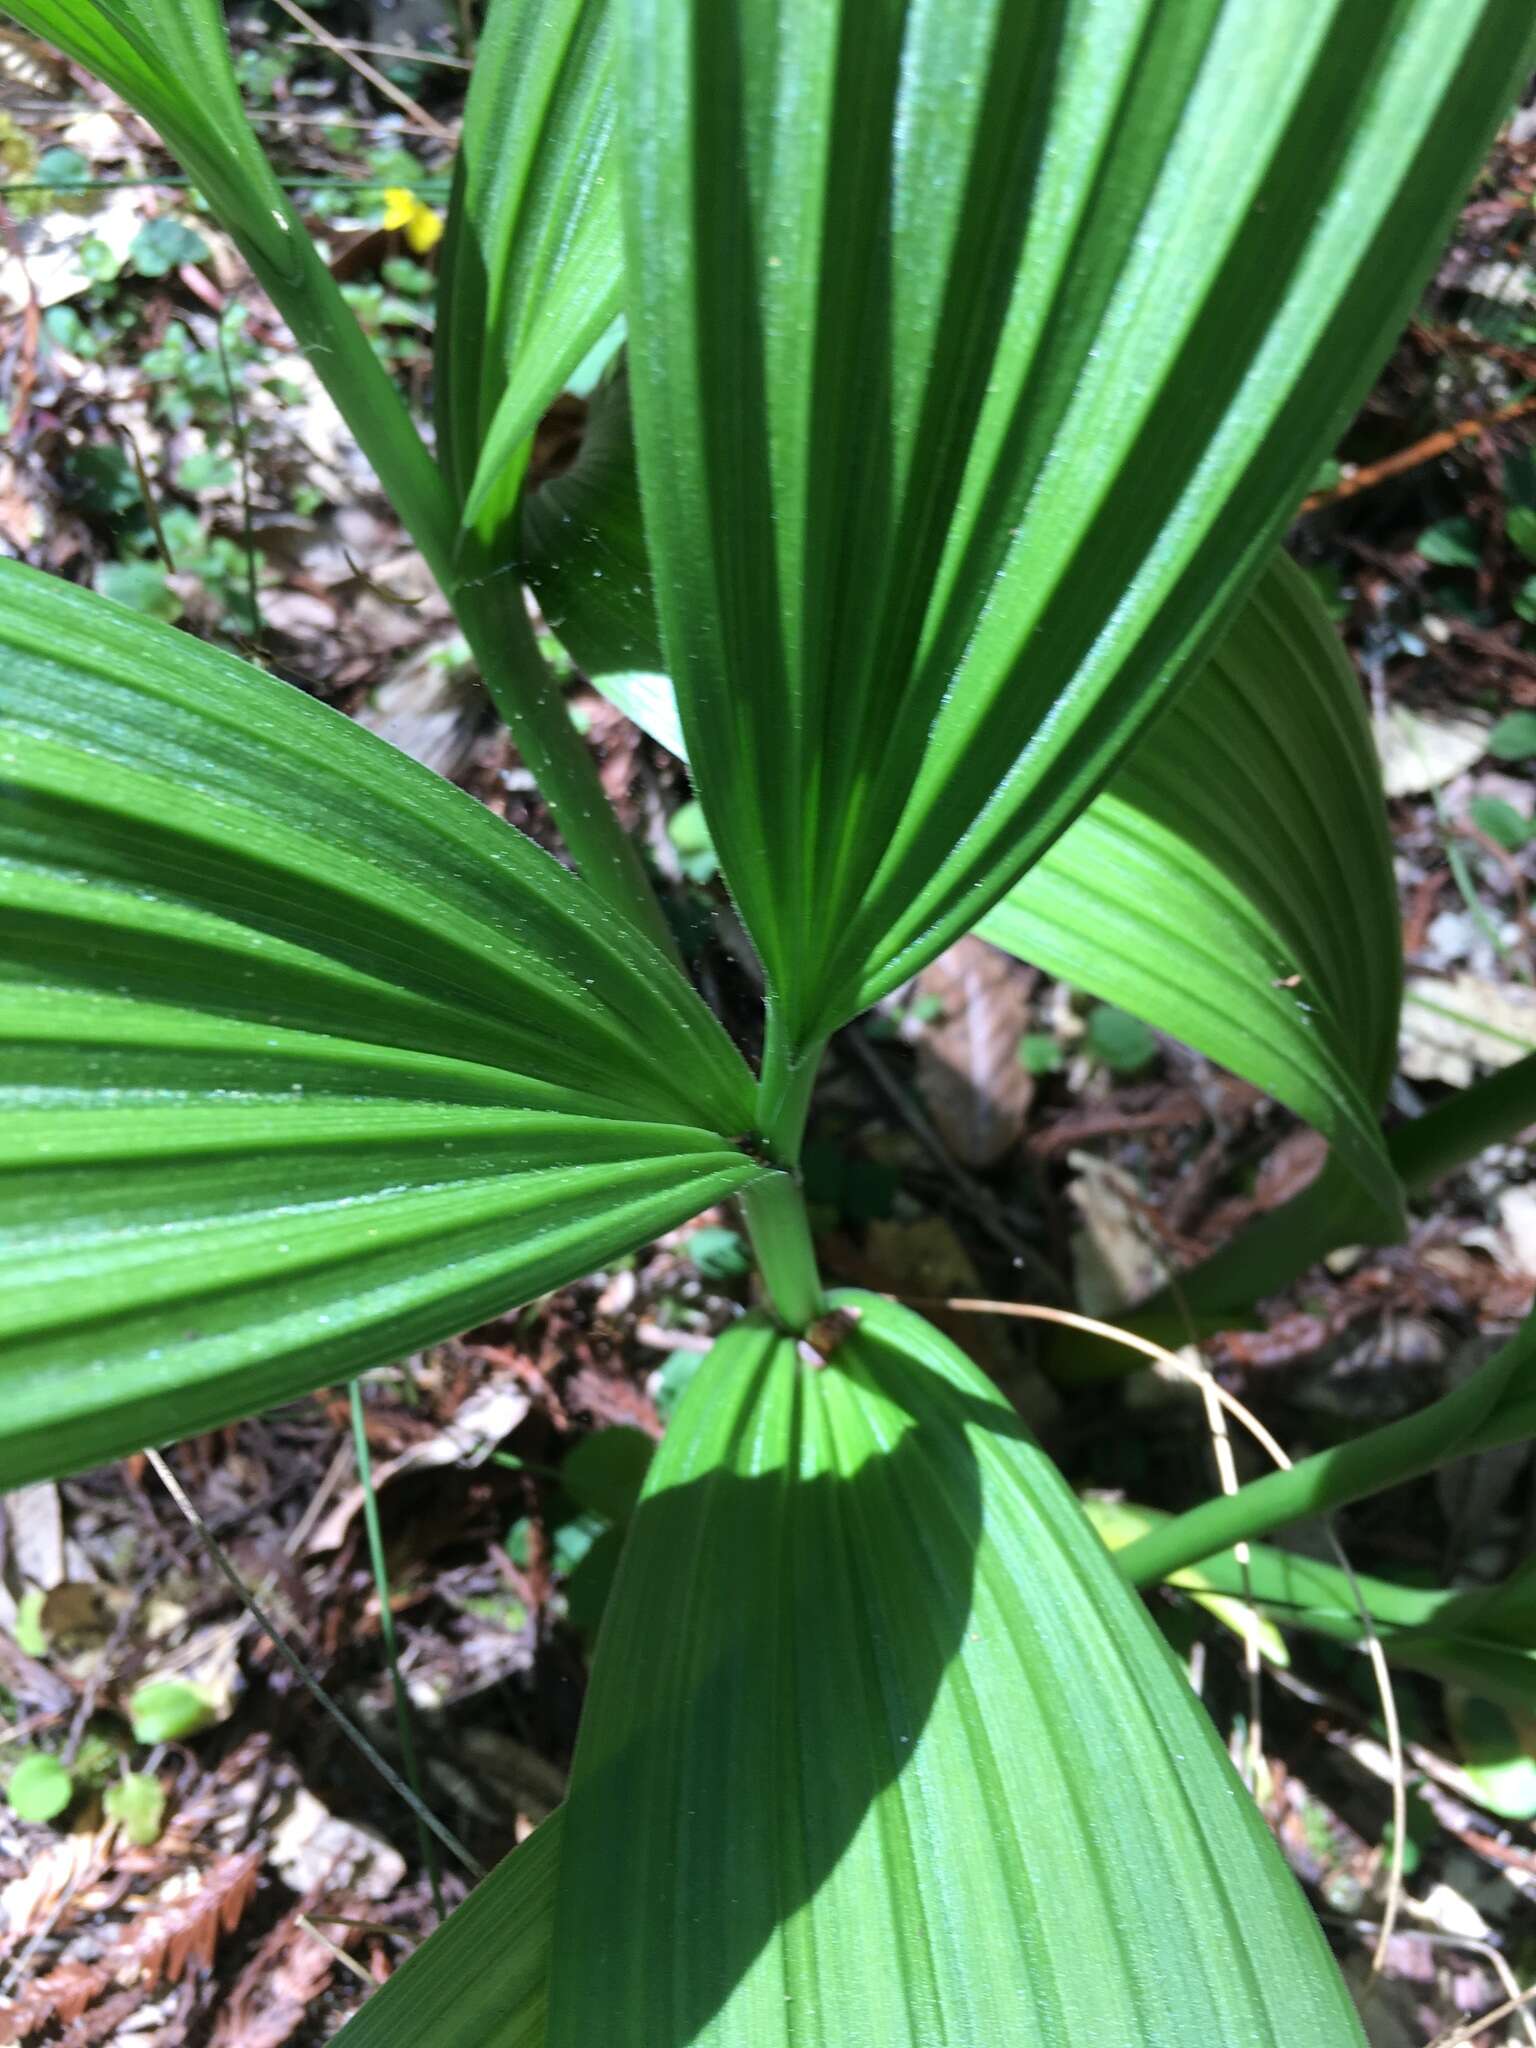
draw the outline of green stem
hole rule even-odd
[[[801,1334],[825,1309],[801,1186],[789,1172],[768,1173],[748,1186],[740,1197],[746,1224],[767,1294],[777,1319],[791,1334]]]
[[[1388,1152],[1410,1195],[1424,1192],[1437,1181],[1492,1145],[1509,1139],[1527,1125],[1536,1122],[1536,1054],[1532,1053],[1488,1078],[1458,1092],[1422,1116],[1393,1130],[1388,1139]]]
[[[380,1610],[381,1631],[391,1678],[397,1730],[405,1777],[418,1804],[424,1804],[410,1700],[400,1667],[386,1556],[372,1473],[360,1379],[354,1378],[349,1385],[352,1430],[370,1558]],[[436,1847],[418,1812],[415,1816],[420,1851],[428,1876],[436,1913],[440,1924],[446,1916]]]
[[[1536,1361],[1536,1316],[1532,1316],[1501,1351],[1453,1392],[1419,1412],[1207,1502],[1137,1539],[1118,1553],[1118,1561],[1132,1584],[1147,1585],[1238,1543],[1255,1539],[1289,1522],[1329,1512],[1432,1471],[1461,1456],[1521,1439],[1530,1432]]]
[[[454,611],[476,657],[486,688],[556,817],[567,846],[585,878],[625,920],[638,924],[674,962],[675,944],[641,862],[603,792],[597,768],[535,643],[518,575],[503,563],[481,578],[464,572],[457,508],[442,471],[427,448],[398,390],[252,137],[251,175],[260,177],[268,207],[284,228],[274,250],[241,231],[241,207],[219,204],[218,192],[204,188],[334,401]]]
[[[770,1156],[780,1165],[790,1169],[797,1165],[813,1088],[826,1042],[821,1039],[809,1048],[799,1049],[790,1042],[782,1022],[783,1011],[771,996],[767,1005],[765,1039],[758,1092],[758,1132]]]
[[[566,844],[583,877],[620,917],[643,930],[667,959],[679,964],[675,941],[635,846],[624,832],[602,788],[593,759],[571,719],[557,680],[537,647],[518,576],[504,569],[450,586],[450,596],[488,692],[522,758],[554,812]]]

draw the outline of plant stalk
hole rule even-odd
[[[758,1133],[772,1160],[787,1169],[793,1169],[798,1163],[811,1096],[826,1041],[822,1040],[803,1050],[792,1045],[782,1023],[782,1008],[771,995],[767,1001],[765,1038],[758,1090]]]
[[[1416,1413],[1246,1485],[1233,1494],[1217,1497],[1141,1536],[1118,1553],[1117,1562],[1134,1585],[1145,1586],[1244,1541],[1254,1540],[1289,1522],[1324,1514],[1432,1471],[1458,1457],[1521,1439],[1530,1433],[1536,1364],[1536,1316],[1531,1316],[1507,1345],[1456,1390]]]
[[[553,810],[566,844],[582,876],[620,917],[641,929],[672,964],[680,966],[675,941],[636,848],[624,832],[602,788],[593,759],[571,719],[556,678],[537,647],[516,569],[504,568],[481,578],[467,578],[448,592],[488,692],[524,762]]]
[[[400,1667],[385,1548],[373,1481],[360,1377],[349,1381],[351,1424],[371,1566],[380,1609],[380,1630],[390,1674],[398,1736],[405,1778],[419,1806],[424,1805],[411,1705]],[[417,1844],[427,1873],[439,1925],[446,1917],[439,1861],[431,1835],[416,1810]]]
[[[412,419],[403,398],[361,328],[299,217],[251,137],[251,174],[259,175],[271,213],[283,224],[282,261],[241,230],[235,209],[218,209],[351,431],[459,620],[493,702],[556,817],[567,846],[583,876],[624,919],[636,924],[675,962],[676,946],[640,860],[605,796],[593,759],[572,724],[561,693],[536,646],[515,567],[500,563],[483,579],[466,573],[461,561],[458,510],[444,476]]]
[[[745,1188],[740,1198],[750,1240],[774,1315],[790,1334],[800,1335],[824,1310],[824,1298],[816,1263],[802,1191],[796,1179],[786,1171],[769,1173]]]
[[[1463,1165],[1490,1146],[1510,1138],[1536,1120],[1536,1055],[1536,1051],[1498,1072],[1458,1092],[1419,1117],[1396,1128],[1388,1137],[1388,1152],[1409,1194],[1423,1193],[1439,1179]]]

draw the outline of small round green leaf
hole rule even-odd
[[[1059,1070],[1063,1062],[1061,1050],[1054,1036],[1049,1033],[1027,1033],[1020,1041],[1017,1051],[1019,1062],[1030,1074],[1039,1077]]]
[[[8,1804],[20,1819],[34,1823],[47,1823],[63,1813],[73,1797],[73,1784],[69,1773],[53,1756],[38,1752],[23,1757],[12,1774],[6,1792]]]
[[[1092,1056],[1116,1073],[1133,1074],[1147,1066],[1157,1055],[1158,1043],[1155,1033],[1141,1020],[1113,1006],[1097,1005],[1087,1020],[1086,1044]]]
[[[1536,712],[1518,711],[1507,715],[1497,722],[1489,735],[1488,752],[1496,758],[1503,760],[1521,760],[1536,756]]]
[[[136,1690],[129,1703],[130,1722],[136,1742],[150,1745],[181,1739],[195,1734],[212,1725],[217,1718],[216,1706],[203,1689],[181,1680],[149,1681]]]
[[[1477,568],[1481,558],[1481,543],[1477,530],[1469,519],[1457,517],[1439,522],[1422,533],[1418,542],[1418,552],[1429,563],[1442,567]]]
[[[740,1233],[725,1226],[705,1226],[691,1233],[686,1241],[686,1251],[702,1277],[716,1281],[741,1278],[751,1270],[752,1260],[748,1246]]]
[[[1506,533],[1509,540],[1528,561],[1536,562],[1536,508],[1526,505],[1516,505],[1509,508],[1506,515]]]
[[[202,262],[208,258],[209,250],[201,236],[184,224],[167,215],[148,222],[138,230],[130,249],[130,262],[140,277],[161,278],[179,266]]]
[[[166,1801],[164,1791],[158,1779],[148,1773],[129,1773],[108,1788],[103,1797],[104,1811],[118,1822],[128,1840],[136,1846],[148,1847],[158,1839],[163,1825]]]
[[[1469,818],[1475,828],[1510,852],[1519,851],[1533,835],[1533,825],[1511,804],[1500,798],[1480,797],[1473,800],[1469,807]]]

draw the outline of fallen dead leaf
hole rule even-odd
[[[1166,1266],[1144,1220],[1141,1192],[1132,1176],[1119,1167],[1086,1152],[1074,1151],[1068,1157],[1075,1174],[1066,1191],[1082,1219],[1082,1228],[1072,1234],[1072,1252],[1076,1299],[1084,1313],[1111,1320],[1162,1284]]]
[[[1017,1058],[1019,1043],[1029,1027],[1033,973],[977,937],[967,936],[949,948],[918,976],[919,993],[942,1004],[942,1015],[925,1029],[917,1044],[917,1086],[929,1113],[955,1160],[976,1170],[994,1165],[1018,1142],[1034,1092],[1033,1080]]]
[[[1519,984],[1495,984],[1468,972],[1447,979],[1425,976],[1410,977],[1405,993],[1400,1039],[1402,1071],[1411,1079],[1441,1081],[1458,1088],[1471,1084],[1478,1066],[1499,1069],[1536,1050],[1536,990]]]
[[[344,1889],[372,1902],[388,1898],[405,1879],[405,1859],[381,1836],[365,1826],[336,1817],[304,1787],[295,1790],[291,1806],[272,1834],[267,1860],[293,1891],[304,1897],[319,1891]]]
[[[1477,762],[1485,754],[1491,722],[1461,714],[1413,711],[1395,705],[1372,722],[1385,792],[1390,798],[1421,794],[1450,782]]]
[[[400,1455],[374,1467],[372,1476],[375,1492],[402,1472],[459,1464],[475,1466],[524,1420],[531,1404],[528,1394],[501,1380],[474,1392],[461,1404],[451,1424],[435,1435],[411,1446]],[[349,1524],[364,1502],[364,1490],[359,1486],[352,1488],[321,1521],[310,1536],[307,1549],[312,1553],[337,1549],[345,1539]]]

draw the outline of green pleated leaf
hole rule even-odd
[[[608,0],[492,0],[476,55],[466,107],[443,262],[435,363],[439,457],[467,521],[490,535],[518,496],[529,439],[541,413],[620,310],[622,271],[618,184],[613,146],[616,106]]]
[[[1270,2048],[1320,2048],[1363,2040],[1321,1934],[1185,1680],[1053,1467],[988,1383],[931,1327],[872,1296],[839,1297],[862,1318],[822,1368],[756,1317],[727,1332],[689,1387],[651,1469],[607,1611],[563,1817],[547,2047],[822,2048],[1114,2043],[1121,2048],[1258,2041]]]
[[[1355,1229],[1382,1239],[1401,1232],[1401,1193],[1378,1122],[1395,1061],[1401,958],[1396,894],[1377,763],[1357,684],[1335,634],[1301,571],[1278,556],[1203,669],[1092,804],[977,928],[992,942],[1184,1041],[1275,1097],[1323,1132],[1354,1183]]]
[[[303,349],[313,354],[362,449],[440,579],[447,586],[452,531],[442,479],[413,423],[271,167],[243,111],[218,0],[6,0],[6,11],[109,85],[157,131],[234,239]]]
[[[557,1872],[561,1813],[557,1810],[517,1849],[505,1858],[334,2038],[346,2048],[544,2048],[550,1934]]]
[[[1325,1134],[1336,1152],[1337,1226],[1383,1239],[1401,1232],[1401,1193],[1378,1119],[1395,1061],[1401,962],[1396,895],[1379,773],[1357,681],[1306,576],[1278,554],[1200,672],[1090,805],[977,928],[988,940],[1167,1031],[1276,1097]],[[602,691],[663,744],[681,753],[684,742],[657,635],[622,377],[599,395],[579,457],[567,472],[528,495],[523,512],[524,569],[551,626]]]
[[[627,301],[637,440],[663,635],[701,795],[725,872],[767,969],[789,1053],[904,978],[987,909],[1083,807],[1223,624],[1388,347],[1534,44],[1525,0],[1321,0],[1302,11],[1261,0],[1076,0],[1024,11],[1003,0],[626,0],[621,52]]]
[[[620,362],[592,394],[582,442],[571,466],[527,493],[521,515],[520,568],[548,624],[578,664],[607,693],[612,675],[636,672],[661,675],[668,745],[685,754],[670,682],[666,681],[636,468],[626,368]],[[650,718],[638,720],[654,731]]]
[[[302,693],[135,614],[15,564],[0,564],[0,892],[0,1234],[7,1247],[0,1370],[6,1417],[0,1486],[219,1423],[447,1335],[575,1276],[721,1199],[757,1171],[731,1142],[751,1126],[748,1071],[701,1000],[588,887],[465,795]]]

